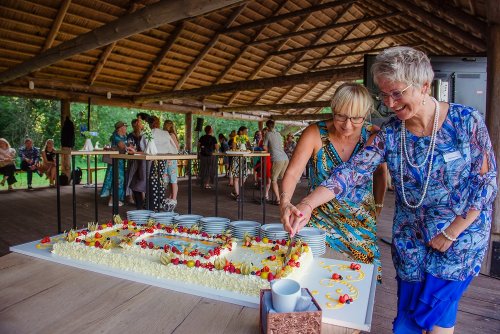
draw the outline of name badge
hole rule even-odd
[[[458,159],[461,158],[461,155],[459,151],[454,151],[449,153],[443,154],[444,161],[447,163]]]

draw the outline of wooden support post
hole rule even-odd
[[[190,152],[192,151],[192,113],[188,113],[186,114],[185,115],[185,150],[186,150]]]
[[[486,120],[488,129],[496,157],[497,166],[500,166],[500,75],[500,2],[497,0],[487,0],[487,11],[489,27],[489,34],[487,52],[487,97]],[[491,266],[492,262],[492,242],[500,242],[500,196],[497,196],[494,203],[491,232],[490,245],[485,263],[482,272],[489,274],[492,270]],[[500,188],[500,179],[497,175],[497,183]],[[499,272],[497,267],[496,272]]]
[[[71,105],[70,101],[66,99],[62,99],[64,100],[61,100],[61,129],[63,128],[64,122],[68,116],[71,120],[71,108],[70,110]],[[61,170],[70,180],[71,174],[71,167],[70,156],[62,153],[61,158]],[[71,147],[63,146],[60,147],[63,149],[72,149]],[[62,139],[62,130],[61,132],[61,141]],[[58,177],[60,176],[55,176]]]
[[[258,124],[258,129],[261,130],[263,129],[264,125],[264,121],[259,121]]]

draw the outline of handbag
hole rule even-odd
[[[112,160],[111,155],[107,154],[103,154],[105,155],[102,155],[102,162],[109,164],[112,164]]]

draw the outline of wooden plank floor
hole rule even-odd
[[[74,325],[75,332],[89,332],[98,330],[105,321],[114,322],[113,332],[126,332],[131,324],[127,314],[148,318],[148,305],[162,308],[164,317],[151,322],[145,321],[143,329],[151,333],[192,333],[196,329],[202,328],[207,333],[257,332],[258,311],[194,296],[183,298],[183,305],[172,307],[163,302],[167,295],[175,297],[178,293],[137,283],[120,280],[51,263],[43,278],[52,289],[68,289],[59,283],[63,280],[71,280],[76,275],[85,275],[91,278],[87,284],[72,292],[60,291],[76,298],[85,298],[87,309],[71,309],[71,304],[63,308],[45,300],[43,290],[34,295],[24,295],[25,289],[18,289],[2,295],[0,305],[0,332],[5,333],[2,321],[12,321],[9,307],[26,299],[35,299],[41,303],[38,308],[24,311],[37,314],[29,319],[39,319],[40,332],[69,332],[68,321]],[[0,192],[0,255],[7,255],[9,246],[31,241],[57,233],[55,189],[44,188],[33,191]],[[455,333],[500,333],[500,280],[481,275],[474,280],[461,302]],[[389,245],[380,241],[383,269],[383,284],[377,288],[372,328],[372,333],[391,333],[392,321],[396,312],[396,290],[395,271],[392,264]],[[0,268],[0,290],[9,287],[10,282],[21,282],[20,287],[37,286],[37,279],[30,275],[42,266],[47,267],[47,262],[19,255],[8,255]],[[93,189],[77,186],[77,210],[79,227],[94,219],[93,202]],[[214,190],[203,190],[193,185],[193,212],[206,216],[214,216]],[[227,186],[227,179],[221,179],[219,191],[219,215],[234,220],[238,217],[236,203],[229,195],[231,188]],[[379,238],[390,239],[394,197],[393,193],[388,193],[379,225]],[[245,219],[262,221],[262,207],[252,201],[253,195],[258,198],[258,191],[246,189]],[[71,187],[62,187],[63,229],[68,229],[72,226],[71,199]],[[103,309],[99,307],[99,292],[111,289],[116,299],[113,304],[116,309]],[[180,181],[178,213],[187,213],[187,182]],[[99,200],[99,220],[104,221],[112,216],[106,200]],[[279,215],[277,206],[267,205],[266,223],[279,222]],[[44,323],[46,313],[54,309],[62,312],[59,323]],[[296,193],[297,199],[305,194],[307,181],[303,180],[298,186]],[[95,321],[90,324],[76,314],[85,314]],[[120,207],[122,218],[132,206]],[[9,266],[9,262],[16,262],[15,269]],[[327,326],[323,332],[330,332]],[[217,316],[223,314],[223,319]]]

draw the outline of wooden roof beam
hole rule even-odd
[[[250,80],[254,79],[273,57],[273,54],[268,54],[260,63],[258,67],[252,72],[249,78]],[[302,26],[310,17],[310,15],[306,15],[293,27],[292,31],[298,31]],[[231,95],[226,104],[231,105],[238,96],[240,92],[236,92]],[[280,50],[287,42],[287,40],[284,40],[276,46],[275,50]],[[261,95],[256,99],[254,101],[259,101]],[[268,91],[265,91],[260,94],[265,94]],[[345,13],[346,9],[342,12]],[[287,74],[285,70],[284,74]]]
[[[94,82],[99,75],[117,43],[118,42],[113,42],[105,47],[104,51],[101,54],[88,79],[88,84],[92,86]],[[141,4],[142,6],[142,1],[138,0],[131,3],[129,6],[127,13],[129,14],[134,12],[138,9]]]
[[[459,39],[477,51],[486,51],[486,45],[485,41],[473,36],[454,25],[449,23],[441,18],[437,17],[431,13],[426,11],[420,7],[413,4],[407,1],[391,0],[386,0],[389,4],[404,12],[413,19],[415,18],[422,23],[426,25],[429,25],[434,28],[438,28],[442,33],[446,34],[454,39]]]
[[[302,109],[311,108],[326,107],[330,106],[330,101],[311,101],[313,102],[297,103],[278,104],[264,105],[251,105],[245,106],[227,107],[219,108],[219,111],[226,112],[236,112],[259,111],[279,110],[286,109]]]
[[[293,60],[289,63],[287,67],[283,72],[286,76],[289,72],[298,61],[306,55],[306,51],[296,54]],[[338,22],[349,10],[354,4],[344,5],[342,9],[333,20],[334,23]],[[314,38],[311,43],[313,45],[324,38],[329,33],[323,32]],[[270,89],[262,92],[253,101],[256,105],[262,98],[264,96],[270,91]],[[286,92],[286,93],[282,95],[280,99],[278,99],[278,104],[282,99],[282,98],[290,92],[294,87],[289,87]],[[285,39],[280,45],[278,49],[279,50],[288,42]],[[268,55],[269,59],[272,58],[272,55]]]
[[[345,54],[341,54],[323,57],[310,58],[299,61],[301,63],[314,62],[312,61],[331,60],[340,58],[344,58],[352,56],[369,54],[373,53],[377,53],[381,52],[385,50],[390,47],[382,47],[380,48],[350,52]],[[406,46],[415,47],[422,45],[422,43],[415,43],[411,44],[405,44]]]
[[[283,50],[272,53],[275,55],[288,54],[290,53],[299,52],[317,49],[323,48],[327,48],[336,46],[343,45],[350,43],[355,43],[377,39],[381,38],[399,36],[397,35],[402,35],[410,33],[414,31],[413,29],[406,29],[406,30],[390,32],[374,35],[364,37],[345,40],[335,42],[319,44],[310,46]]]
[[[270,118],[277,121],[282,120],[290,120],[301,121],[299,120],[308,121],[314,121],[327,120],[332,118],[332,114],[330,113],[317,113],[313,114],[301,114],[289,115],[291,114],[283,115],[272,115]],[[322,106],[322,108],[331,106],[330,105],[330,101],[323,101],[328,103],[326,104],[328,105]]]
[[[300,10],[270,17],[268,18],[229,28],[221,32],[223,34],[229,34],[234,32],[238,32],[242,30],[250,29],[255,28],[277,22],[294,17],[306,15],[314,12],[319,11],[330,8],[347,4],[355,3],[358,0],[337,0],[313,6]]]
[[[446,54],[450,54],[450,51],[455,52],[459,52],[459,47],[462,47],[462,53],[471,51],[472,50],[464,46],[457,46],[456,40],[453,39],[443,34],[438,34],[430,27],[417,21],[411,19],[411,15],[407,15],[404,19],[403,23],[399,22],[404,18],[400,17],[393,21],[400,27],[408,25],[420,33],[419,38],[426,41],[432,49],[440,50],[440,53]],[[381,9],[392,11],[397,9],[385,3],[382,3],[377,0],[368,0],[367,2],[362,4],[361,7],[368,8],[378,13]]]
[[[140,93],[144,88],[148,82],[155,73],[161,64],[166,55],[171,49],[177,40],[180,34],[184,28],[185,22],[180,22],[174,29],[168,37],[160,52],[156,57],[151,66],[142,78],[138,84],[136,91]]]
[[[373,16],[344,22],[331,24],[321,27],[311,29],[307,29],[285,34],[270,38],[255,41],[247,44],[255,46],[264,43],[269,43],[302,35],[319,32],[323,32],[341,27],[345,27],[367,22],[380,20],[390,18],[392,18],[401,14],[399,11],[391,13]]]
[[[108,58],[112,52],[117,42],[113,42],[105,47],[104,51],[100,55],[99,59],[93,69],[91,74],[88,79],[88,85],[92,85],[102,70]]]
[[[205,45],[203,49],[196,58],[190,65],[183,75],[177,82],[173,90],[177,90],[182,88],[182,86],[192,73],[198,65],[199,63],[210,50],[218,41],[220,36],[220,32],[216,32],[209,42]],[[223,29],[225,29],[232,25],[236,19],[246,7],[246,4],[243,4],[235,9],[231,15],[231,17],[226,21]]]
[[[486,33],[488,28],[487,23],[478,19],[474,16],[469,14],[458,8],[448,4],[448,2],[444,2],[439,0],[419,0],[419,1],[428,5],[432,12],[436,13],[440,13],[441,16],[445,16],[455,21],[455,22],[459,22],[466,26],[468,30],[479,35],[482,39],[486,39]]]
[[[47,37],[43,49],[42,47],[42,51],[44,51],[51,48],[54,41],[60,29],[62,23],[69,7],[71,3],[71,0],[64,0],[61,4],[55,19],[53,23],[50,31]]]
[[[215,84],[219,84],[225,76],[239,60],[248,49],[250,47],[247,45],[245,45],[238,55],[236,55],[226,67],[224,71],[216,78],[215,83]],[[252,40],[254,40],[268,27],[266,26],[262,26],[255,34]],[[271,16],[273,16],[277,14],[281,9],[285,8],[286,2],[285,0],[272,14]]]
[[[40,54],[1,73],[0,78],[0,84],[4,83],[51,65],[60,61],[81,53],[89,51],[142,32],[173,22],[205,14],[218,9],[241,2],[243,0],[193,0],[189,1],[181,0],[170,0],[168,1],[161,1],[146,7],[133,13],[123,16],[113,21],[94,30],[62,43],[45,51]]]
[[[277,77],[241,81],[210,86],[179,91],[171,91],[160,93],[144,95],[134,98],[135,102],[143,102],[161,100],[167,100],[177,98],[191,98],[238,91],[243,91],[295,85],[302,84],[308,84],[314,82],[336,80],[349,80],[358,79],[363,76],[363,67],[354,68],[334,70],[314,72],[315,73],[305,73],[293,75]]]

